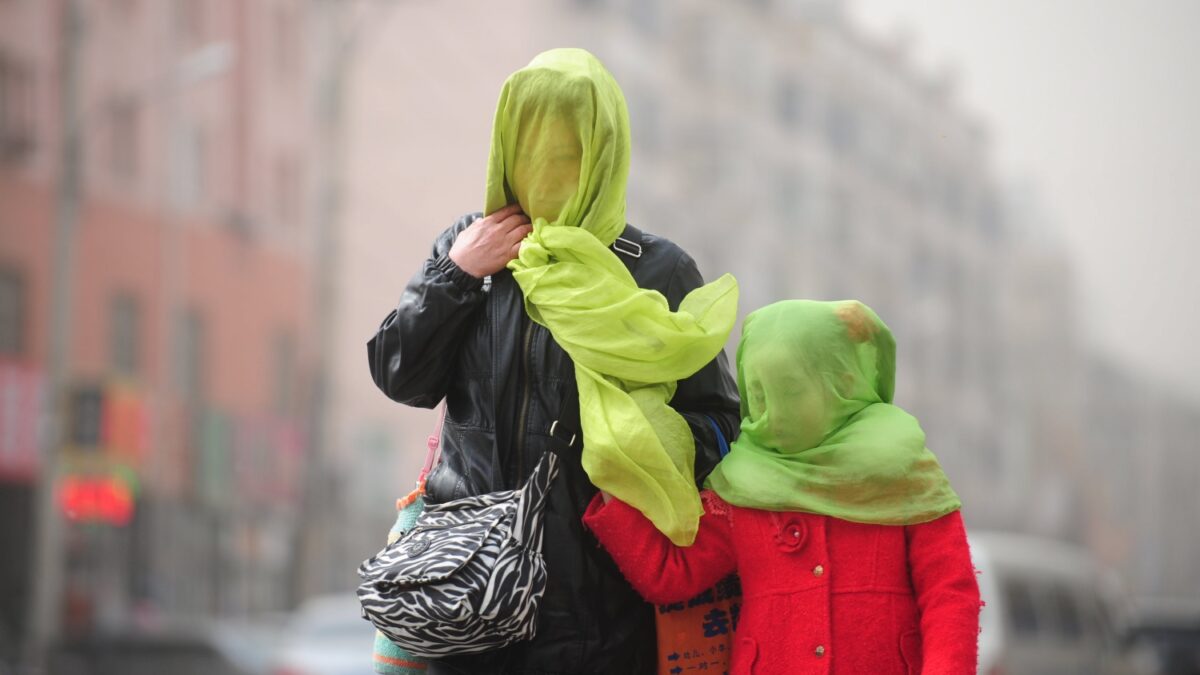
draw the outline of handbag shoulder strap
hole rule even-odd
[[[512,537],[521,544],[535,550],[541,550],[543,531],[543,514],[548,493],[558,471],[558,457],[554,452],[546,451],[542,455],[534,469],[518,493],[517,518],[513,528]]]
[[[628,222],[622,232],[610,247],[632,273],[643,253],[643,232]]]
[[[447,403],[443,400],[437,422],[433,433],[427,437],[427,452],[425,462],[418,479],[418,483],[423,487],[425,480],[431,471],[439,455],[440,442],[446,414]]]
[[[444,421],[446,413],[446,402],[443,400],[433,433],[427,437],[427,451],[423,467],[418,477],[415,489],[407,495],[397,500],[396,506],[397,510],[403,509],[425,494],[426,480],[440,456],[439,452],[441,436],[444,425]]]

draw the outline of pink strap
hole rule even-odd
[[[446,413],[446,402],[443,401],[437,423],[435,427],[434,433],[427,437],[427,454],[424,465],[418,479],[418,483],[423,486],[426,478],[431,471],[436,461],[440,444],[440,439]]]
[[[397,500],[396,505],[397,510],[401,510],[411,504],[418,498],[424,495],[426,479],[437,460],[440,443],[440,438],[446,412],[446,405],[443,401],[434,433],[427,437],[427,453],[424,465],[419,475],[415,489],[407,495]]]

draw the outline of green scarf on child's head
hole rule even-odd
[[[730,274],[690,292],[673,313],[661,292],[639,288],[623,262],[608,248],[625,228],[625,198],[630,156],[629,122],[623,94],[611,75],[593,55],[580,49],[556,49],[537,55],[529,65],[507,78],[495,115],[487,182],[486,213],[491,213],[511,203],[519,203],[534,227],[509,267],[522,290],[529,317],[547,328],[575,363],[584,444],[582,462],[593,484],[637,508],[678,545],[693,543],[702,509],[694,482],[694,441],[687,422],[668,405],[678,380],[689,377],[713,359],[726,341],[736,317],[737,283]]]
[[[892,403],[895,373],[895,341],[889,329],[870,308],[856,301],[830,302],[792,300],[775,303],[750,314],[745,321],[736,359],[742,417],[741,434],[706,483],[732,505],[770,510],[812,512],[861,523],[904,525],[930,521],[960,508],[960,502],[935,457],[925,446],[925,436],[916,419]]]

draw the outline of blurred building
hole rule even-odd
[[[963,497],[971,526],[1033,531],[1086,543],[1145,593],[1194,593],[1200,586],[1200,544],[1186,533],[1197,504],[1199,408],[1086,350],[1070,259],[1026,194],[1003,187],[994,173],[985,122],[956,102],[952,73],[925,73],[907,63],[905,39],[868,37],[831,0],[567,0],[344,3],[297,0],[84,1],[77,111],[82,119],[82,207],[75,232],[68,381],[61,403],[70,414],[59,508],[66,521],[64,617],[82,626],[282,609],[299,595],[353,585],[355,565],[381,545],[393,515],[393,499],[411,488],[436,416],[394,404],[375,389],[366,370],[365,343],[425,258],[435,235],[461,214],[481,208],[493,108],[503,79],[542,49],[574,44],[594,51],[613,71],[628,97],[634,144],[628,219],[687,248],[708,278],[732,271],[742,284],[742,314],[782,297],[862,298],[887,320],[900,342],[898,401],[921,419],[934,449]],[[44,419],[56,216],[62,206],[66,0],[0,0],[0,553],[0,632],[17,630],[24,618],[35,489],[44,475],[38,449],[39,419]]]
[[[908,65],[905,41],[866,37],[833,2],[597,2],[568,2],[553,28],[605,56],[629,98],[635,145],[631,212],[638,221],[685,244],[709,275],[731,270],[741,282],[743,314],[782,297],[859,298],[875,308],[895,332],[899,345],[898,400],[922,420],[934,449],[966,502],[972,524],[1010,528],[1025,522],[1028,486],[1038,473],[1019,457],[1044,439],[1011,433],[1007,419],[1021,415],[1022,397],[1004,386],[1009,326],[1023,321],[1004,300],[1023,255],[1013,234],[1006,192],[994,177],[985,125],[955,102],[952,74],[926,74]],[[1036,309],[1057,313],[1065,298],[1037,298]]]
[[[1078,478],[1088,489],[1087,543],[1102,559],[1120,570],[1139,595],[1196,600],[1200,581],[1200,539],[1190,534],[1200,511],[1200,453],[1196,453],[1200,429],[1200,408],[1181,393],[1138,377],[1133,372],[1097,355],[1087,359],[1087,393],[1085,399],[1088,455]]]
[[[1194,592],[1200,585],[1200,553],[1186,536],[1167,543],[1173,524],[1142,530],[1150,514],[1195,514],[1167,504],[1166,483],[1196,474],[1155,469],[1178,453],[1195,454],[1193,436],[1165,436],[1194,423],[1195,408],[1176,401],[1175,421],[1152,434],[1135,431],[1165,410],[1159,402],[1099,385],[1090,362],[1069,252],[1056,242],[1054,227],[1026,190],[1011,189],[995,175],[986,124],[956,100],[953,71],[925,73],[908,63],[906,37],[869,37],[849,20],[839,3],[826,0],[761,0],[743,3],[667,0],[539,0],[496,7],[478,0],[395,5],[357,66],[350,102],[347,210],[336,373],[338,394],[334,436],[356,496],[349,519],[371,525],[351,537],[345,562],[374,548],[386,523],[388,497],[409,488],[435,416],[388,402],[367,379],[361,346],[394,303],[435,236],[459,214],[480,208],[494,100],[505,77],[543,49],[576,45],[594,51],[614,73],[628,99],[634,142],[629,198],[629,221],[675,240],[691,252],[708,278],[733,271],[742,286],[742,314],[781,297],[861,298],[885,317],[899,341],[898,401],[921,419],[933,448],[965,501],[970,526],[1029,531],[1086,544],[1122,571],[1139,592]],[[1125,458],[1107,465],[1097,458],[1124,448]],[[1139,389],[1153,384],[1122,372]],[[1098,439],[1105,424],[1120,433]]]
[[[311,164],[306,5],[299,0],[245,3],[233,0],[83,2],[78,32],[66,25],[67,1],[0,2],[0,552],[0,631],[12,636],[23,625],[33,532],[33,493],[43,473],[37,442],[41,412],[54,403],[42,389],[48,354],[56,213],[61,207],[62,148],[71,83],[64,58],[70,40],[79,50],[75,111],[80,117],[82,186],[73,264],[66,391],[67,437],[58,452],[64,477],[57,486],[60,515],[67,523],[60,562],[65,568],[62,617],[70,629],[278,609],[288,604],[307,429],[303,412],[311,370],[313,236],[308,196]]]
[[[804,1],[736,3],[653,0],[542,0],[496,10],[481,2],[455,2],[457,20],[445,22],[446,5],[398,5],[362,60],[351,99],[351,137],[345,241],[344,332],[340,343],[338,447],[350,449],[349,466],[389,467],[375,447],[398,443],[405,465],[360,476],[361,523],[419,466],[423,435],[434,421],[385,400],[366,379],[361,345],[397,299],[406,280],[420,265],[435,234],[461,213],[479,209],[494,100],[504,78],[543,48],[578,45],[598,54],[621,83],[629,104],[634,143],[629,196],[629,220],[684,245],[709,278],[731,271],[741,282],[743,314],[779,298],[862,298],[889,322],[900,343],[899,399],[924,421],[933,447],[964,496],[976,524],[1015,527],[1028,519],[1027,489],[1037,472],[1028,459],[1042,432],[1031,427],[1017,433],[1009,421],[1030,407],[1018,385],[1007,385],[1007,317],[1009,282],[1023,255],[1009,229],[1006,196],[992,172],[985,126],[955,103],[950,75],[930,76],[906,65],[904,42],[881,43],[856,31],[835,3]],[[1070,301],[1069,283],[1062,297],[1037,297],[1038,311],[1061,312]],[[1052,373],[1072,368],[1048,359]]]
[[[963,493],[990,507],[970,510],[975,520],[998,525],[1014,520],[1014,503],[999,500],[1005,485],[1022,480],[1006,462],[996,412],[1003,404],[997,367],[1003,344],[1000,298],[1006,237],[1002,193],[992,176],[983,124],[955,105],[951,80],[914,71],[905,61],[904,43],[880,43],[860,34],[833,2],[655,2],[575,2],[575,37],[606,54],[629,97],[636,149],[631,212],[686,245],[711,276],[730,269],[742,284],[743,313],[780,298],[861,299],[875,308],[894,330],[900,345],[898,398],[924,421],[932,446]]]

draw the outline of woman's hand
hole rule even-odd
[[[477,278],[482,278],[498,272],[517,256],[521,242],[531,230],[530,220],[521,210],[519,204],[512,204],[473,222],[458,235],[448,254],[451,260],[463,271]]]

